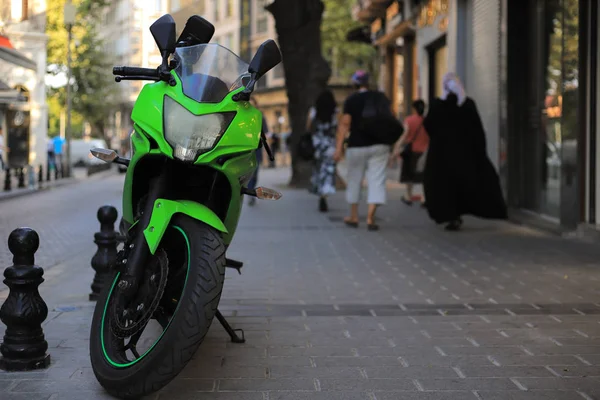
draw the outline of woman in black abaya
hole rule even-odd
[[[500,184],[498,175],[487,154],[485,132],[474,101],[466,95],[461,83],[454,73],[447,73],[443,80],[443,95],[432,102],[423,124],[430,137],[430,141],[424,174],[424,188],[427,208],[430,218],[439,224],[446,223],[446,229],[453,231],[459,230],[462,224],[461,216],[468,214],[487,219],[507,219],[507,211]]]

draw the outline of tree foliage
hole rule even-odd
[[[72,80],[72,103],[73,107],[72,128],[74,136],[79,132],[73,122],[86,120],[92,127],[92,135],[104,138],[106,120],[114,105],[115,88],[108,56],[104,50],[104,44],[98,35],[97,26],[102,14],[103,9],[109,4],[108,0],[73,0],[73,4],[77,7],[76,21],[72,28],[71,58]],[[48,62],[48,73],[55,75],[66,74],[67,68],[67,52],[68,34],[64,22],[63,10],[66,0],[48,0],[47,23],[47,32],[49,37],[47,58]],[[51,89],[49,94],[58,105],[50,108],[50,123],[51,133],[57,134],[56,128],[59,124],[60,113],[66,104],[66,86]]]
[[[352,17],[352,7],[356,4],[356,0],[323,0],[325,7],[321,29],[323,52],[325,57],[332,67],[333,77],[347,81],[354,71],[360,68],[369,71],[372,75],[376,72],[374,68],[374,63],[377,54],[376,50],[373,46],[366,44],[354,42],[348,42],[345,37],[349,31],[363,25],[361,22],[354,21]]]

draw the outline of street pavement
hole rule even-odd
[[[220,308],[235,328],[245,329],[247,343],[233,344],[216,321],[201,348],[179,377],[150,399],[277,400],[281,399],[458,400],[581,400],[600,399],[600,249],[597,245],[568,240],[516,225],[466,218],[463,232],[450,233],[431,223],[423,209],[402,205],[398,188],[390,192],[390,204],[380,210],[380,232],[368,232],[364,221],[358,229],[346,228],[342,221],[346,209],[341,192],[330,200],[330,214],[317,213],[317,199],[304,191],[283,190],[284,196],[279,202],[258,202],[254,208],[246,207],[228,257],[245,261],[242,276],[228,269]],[[37,264],[48,268],[40,290],[51,311],[44,327],[53,364],[46,372],[0,373],[0,400],[108,399],[91,372],[88,351],[89,327],[93,305],[87,299],[93,274],[89,261],[94,252],[95,210],[104,203],[118,205],[123,177],[113,176],[36,195],[13,203],[11,210],[0,207],[2,233],[5,237],[12,228],[28,223],[41,232],[42,246]],[[281,188],[287,179],[285,171],[262,169],[259,184]],[[0,290],[0,300],[7,295]]]
[[[118,210],[122,209],[120,197],[122,177],[113,169],[109,174],[111,179],[103,179],[108,173],[102,173],[83,178],[78,170],[77,181],[66,186],[52,187],[42,191],[0,201],[0,240],[3,244],[0,248],[0,271],[11,264],[12,258],[6,244],[10,232],[18,227],[27,226],[36,230],[41,238],[40,248],[35,257],[39,265],[47,268],[66,261],[82,252],[83,246],[93,240],[93,233],[99,230],[99,223],[96,217],[97,209],[106,204],[115,206]]]

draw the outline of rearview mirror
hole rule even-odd
[[[265,75],[270,70],[279,64],[282,60],[281,52],[274,40],[267,40],[259,47],[250,64],[248,70],[251,74],[255,74],[257,79]]]
[[[172,16],[168,14],[165,14],[153,23],[149,28],[156,43],[163,57],[163,59],[174,52],[176,47],[176,24]]]
[[[184,28],[177,40],[177,44],[183,46],[190,46],[209,43],[214,34],[215,30],[214,25],[205,19],[197,15],[193,15],[188,19]]]

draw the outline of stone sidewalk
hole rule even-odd
[[[318,214],[316,198],[302,191],[286,191],[279,202],[260,202],[253,208],[246,208],[229,257],[245,261],[242,276],[228,269],[220,308],[235,328],[245,328],[247,343],[231,344],[221,326],[214,323],[204,344],[178,378],[150,399],[228,399],[247,400],[262,399],[477,400],[600,399],[600,250],[597,246],[563,239],[506,223],[466,219],[464,232],[449,233],[429,222],[423,209],[402,205],[399,191],[393,190],[389,205],[381,209],[381,232],[368,232],[364,223],[357,229],[346,228],[341,221],[345,211],[342,192],[332,199],[330,214]],[[41,291],[51,311],[44,327],[54,364],[45,372],[0,374],[0,399],[106,399],[90,368],[88,352],[89,326],[93,304],[86,301],[93,273],[88,263],[96,248],[88,241],[78,255],[48,270]],[[287,179],[280,170],[262,170],[260,185],[273,186]],[[102,188],[117,197],[119,181],[111,181],[115,189]]]

